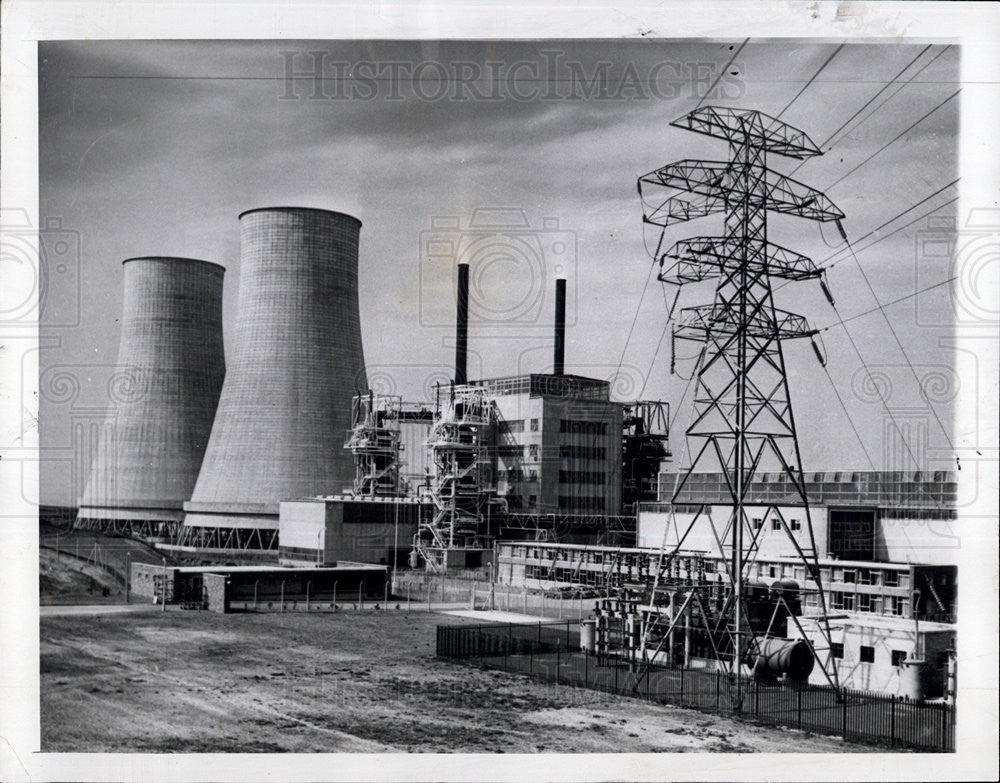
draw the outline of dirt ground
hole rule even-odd
[[[253,614],[224,615],[176,610],[133,615],[41,617],[41,714],[43,751],[140,752],[623,752],[683,751],[798,752],[862,752],[870,749],[835,739],[749,725],[696,712],[565,686],[536,683],[523,676],[480,670],[434,658],[434,626],[463,620],[431,613]]]

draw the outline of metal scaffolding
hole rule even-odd
[[[400,419],[402,400],[400,396],[370,393],[356,396],[352,400],[351,428],[348,432],[345,447],[352,452],[355,464],[354,494],[361,497],[398,496],[402,494],[400,475],[402,465]]]
[[[657,500],[658,478],[662,462],[671,456],[669,448],[669,403],[650,400],[638,400],[623,405],[622,478],[622,508],[625,513],[636,514],[638,503]]]
[[[491,444],[496,435],[497,409],[483,387],[461,385],[450,387],[445,400],[439,398],[428,443],[432,453],[435,470],[429,493],[434,509],[433,517],[422,519],[414,539],[414,551],[433,570],[448,568],[447,552],[455,550],[484,550],[493,547],[484,520],[489,503],[494,495]]]
[[[728,519],[714,520],[706,505],[701,505],[683,531],[672,513],[670,528],[677,538],[668,546],[666,532],[643,629],[642,656],[646,666],[655,659],[681,617],[690,617],[689,604],[703,617],[717,666],[737,676],[761,654],[763,637],[773,632],[774,616],[765,631],[748,616],[753,603],[748,568],[754,561],[761,533],[746,515],[749,507],[779,520],[811,577],[820,585],[816,547],[804,481],[781,341],[815,335],[804,317],[775,308],[770,278],[797,280],[820,278],[821,272],[810,259],[768,241],[767,210],[822,221],[838,221],[845,216],[824,194],[767,168],[767,152],[800,159],[822,153],[803,132],[758,111],[703,107],[670,124],[729,142],[729,158],[726,162],[685,160],[668,165],[638,178],[645,223],[662,228],[659,248],[660,281],[676,285],[717,278],[714,303],[683,309],[672,339],[693,341],[700,346],[695,375],[694,413],[686,433],[691,457],[674,488],[673,505],[693,472],[721,472],[726,478]],[[696,584],[678,592],[668,587],[670,567],[697,521],[707,521],[726,565],[729,586],[724,600],[711,596]],[[793,504],[805,507],[804,545],[797,541],[778,505],[749,500],[747,492],[755,473],[774,470],[788,477]],[[660,254],[666,229],[679,222],[717,213],[725,215],[725,236],[685,238]],[[826,602],[820,591],[820,606],[827,650],[815,648],[815,658],[836,687],[836,669],[831,660]],[[733,677],[735,702],[740,704],[741,677]],[[665,195],[652,200],[654,191]]]

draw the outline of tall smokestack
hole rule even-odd
[[[350,422],[352,396],[367,392],[358,303],[358,259],[360,220],[349,215],[320,209],[275,207],[251,210],[240,215],[240,286],[234,348],[202,468],[185,516],[182,542],[207,546],[217,531],[240,530],[250,548],[259,548],[278,528],[279,501],[293,498],[338,493],[354,481],[353,459],[342,447]]]
[[[459,263],[458,269],[457,311],[455,368],[454,379],[455,384],[467,384],[468,317],[469,275],[469,267],[467,263]]]
[[[86,489],[80,501],[79,522],[103,525],[109,521],[179,523],[183,517],[182,504],[191,497],[208,441],[225,373],[222,324],[223,267],[207,261],[168,257],[131,258],[123,262],[124,294],[118,362],[121,372],[108,387],[113,408],[102,432]]]
[[[565,348],[565,327],[566,305],[566,280],[559,277],[556,281],[555,322],[555,342],[553,364],[553,373],[561,376],[564,372]]]

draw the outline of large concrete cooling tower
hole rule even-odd
[[[222,325],[223,266],[199,260],[165,257],[143,257],[123,261],[124,296],[118,366],[108,385],[111,408],[100,437],[87,486],[80,502],[78,526],[149,534],[168,533],[183,519],[182,503],[191,497],[208,441],[225,374]]]
[[[358,292],[358,248],[360,221],[349,215],[325,210],[283,207],[251,210],[240,215],[241,245],[240,285],[235,346],[202,468],[186,514],[180,543],[209,548],[261,549],[276,546],[279,501],[312,495],[338,493],[353,482],[353,457],[342,447],[350,424],[351,397],[367,389],[359,317]]]

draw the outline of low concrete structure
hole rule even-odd
[[[431,514],[430,505],[414,498],[337,496],[315,497],[281,502],[279,524],[279,563],[283,565],[308,566],[323,566],[346,560],[353,562],[405,566],[417,530],[420,513]]]
[[[954,625],[932,622],[916,622],[902,618],[855,615],[832,615],[829,620],[834,648],[832,652],[841,686],[853,689],[873,691],[917,700],[947,696],[949,674],[956,642],[956,629]],[[825,656],[825,644],[816,618],[797,617],[802,632],[791,618],[787,624],[787,636],[794,639],[805,637],[813,643],[821,657]],[[826,679],[817,665],[808,679],[811,684],[825,685]]]
[[[385,567],[359,563],[340,563],[330,567],[308,568],[290,568],[271,566],[208,566],[180,567],[133,563],[130,576],[131,594],[135,599],[180,604],[193,608],[202,608],[222,613],[237,609],[282,611],[299,608],[299,604],[314,605],[384,600],[389,572]]]

